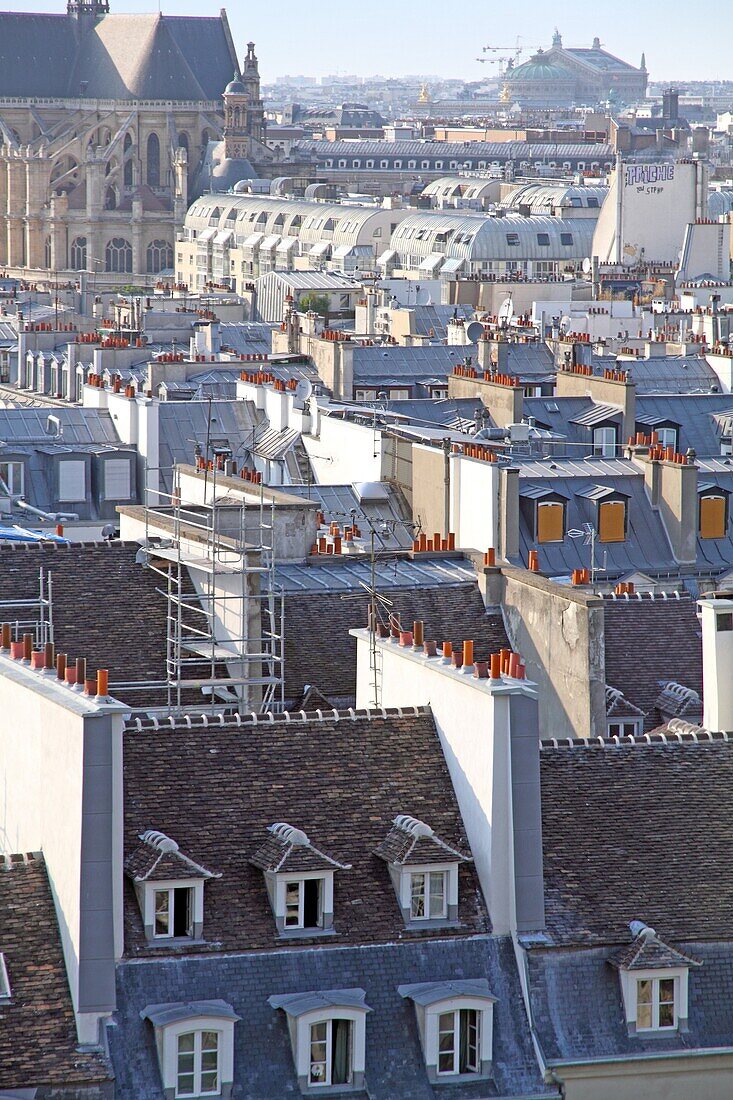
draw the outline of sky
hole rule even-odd
[[[248,0],[159,0],[163,14],[214,15],[225,5],[240,58],[247,40],[255,40],[264,81],[286,74],[317,76],[325,74],[399,75],[425,73],[474,81],[497,73],[497,67],[476,62],[486,44],[512,48],[520,35],[524,61],[540,46],[548,48],[556,24],[567,46],[589,45],[596,35],[608,50],[637,65],[644,50],[651,80],[733,79],[729,33],[724,32],[725,17],[715,34],[710,18],[696,17],[696,8],[686,0],[604,0],[603,5],[590,0],[498,0],[347,0],[274,0],[270,4]],[[4,10],[33,11],[64,10],[66,0],[5,0]],[[110,0],[112,12],[156,11],[158,0]],[[732,0],[722,0],[721,11],[728,9]]]

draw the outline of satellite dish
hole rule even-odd
[[[502,303],[499,309],[497,318],[499,322],[504,321],[510,321],[513,315],[513,307],[511,294]]]
[[[473,344],[477,343],[484,333],[484,325],[478,321],[472,321],[467,326],[465,331],[469,342]]]
[[[297,399],[304,403],[308,401],[313,392],[313,385],[308,379],[303,378],[298,381],[295,391],[295,395]]]
[[[591,273],[592,269],[592,262],[590,258],[587,257],[583,259],[582,265],[582,269],[585,274]]]

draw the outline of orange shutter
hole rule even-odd
[[[556,502],[539,502],[537,508],[537,539],[539,543],[558,542],[564,541],[564,504]]]
[[[699,529],[701,538],[725,538],[725,522],[726,504],[724,496],[714,495],[700,497]]]
[[[623,542],[625,538],[625,526],[626,506],[625,502],[619,501],[602,502],[599,507],[599,542]]]

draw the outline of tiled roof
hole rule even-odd
[[[392,827],[386,837],[375,849],[375,854],[390,864],[401,865],[415,865],[435,863],[452,863],[465,861],[468,857],[443,841],[424,823],[400,814],[394,821]]]
[[[286,698],[292,700],[302,694],[305,684],[312,684],[328,697],[346,703],[356,696],[356,646],[348,630],[364,626],[367,622],[368,596],[355,584],[352,590],[354,598],[344,599],[344,591],[296,594],[291,592],[285,599],[285,654]],[[427,587],[389,589],[387,594],[392,603],[392,609],[411,630],[414,619],[424,620],[426,639],[449,640],[457,645],[465,639],[474,639],[477,659],[487,659],[489,654],[502,648],[511,648],[501,615],[495,612],[487,614],[477,584],[473,581],[465,584],[445,583]]]
[[[321,870],[348,870],[351,866],[330,858],[312,844],[306,834],[285,824],[269,826],[269,835],[250,860],[253,866],[268,872],[297,872]]]
[[[53,589],[54,636],[58,652],[67,652],[69,657],[86,656],[89,675],[98,668],[109,669],[110,689],[114,695],[114,682],[161,680],[165,676],[166,601],[157,591],[160,578],[134,561],[140,547],[135,543],[106,542],[81,544],[0,545],[0,601],[37,598],[40,568],[51,576]],[[144,701],[149,705],[163,702],[163,692],[147,692]],[[124,702],[134,700],[132,695],[124,694]]]
[[[662,716],[659,709],[660,681],[673,681],[702,694],[702,646],[695,602],[687,596],[665,599],[645,596],[638,599],[604,600],[605,682],[622,689],[626,698],[646,714],[645,729],[650,730],[659,724]]]
[[[702,962],[694,956],[665,943],[659,939],[653,929],[645,927],[630,944],[613,955],[610,960],[614,966],[629,970],[658,969],[679,966],[699,966]]]
[[[188,951],[271,949],[279,939],[261,872],[247,860],[261,845],[264,831],[273,821],[293,821],[333,859],[352,868],[336,874],[334,924],[340,943],[374,943],[407,936],[386,866],[373,854],[395,816],[407,806],[452,847],[467,852],[466,835],[432,717],[429,712],[403,714],[392,712],[383,717],[351,717],[216,725],[182,721],[174,726],[130,728],[125,735],[125,848],[137,848],[139,832],[152,821],[206,866],[216,867],[222,877],[208,882],[205,889],[203,933],[206,943]],[[459,872],[459,935],[486,930],[488,920],[472,863],[462,863]],[[160,949],[146,946],[138,904],[128,884],[125,908],[125,942],[128,955],[147,955]]]
[[[54,1095],[79,1096],[95,1100],[102,1095],[93,1086],[103,1089],[111,1074],[103,1054],[79,1051],[75,1021],[52,895],[42,857],[0,859],[0,947],[5,959],[11,991],[10,1001],[0,1001],[0,1090],[58,1088]]]
[[[118,1009],[115,1027],[109,1028],[109,1042],[119,1096],[136,1100],[160,1100],[161,1090],[153,1028],[139,1014],[149,1004],[225,999],[241,1019],[234,1027],[234,1097],[243,1100],[272,1100],[299,1096],[286,1013],[273,1009],[267,999],[320,990],[361,989],[371,1010],[366,1021],[366,1084],[370,1100],[488,1100],[492,1097],[558,1097],[557,1087],[543,1084],[529,1033],[510,937],[479,936],[402,942],[368,947],[330,946],[312,950],[293,949],[236,955],[158,959],[145,963],[125,962],[118,968]],[[463,982],[470,979],[485,979],[494,995],[492,1081],[433,1086],[427,1078],[413,1003],[399,995],[398,986],[431,982]],[[348,1095],[365,1100],[366,1092]]]
[[[554,941],[626,944],[630,920],[643,920],[675,941],[728,938],[733,924],[733,873],[727,855],[730,845],[730,822],[733,818],[733,742],[720,737],[698,742],[670,734],[666,742],[646,743],[642,738],[622,744],[576,741],[556,748],[544,745],[541,752],[542,818],[547,929]]]
[[[170,838],[151,830],[140,835],[142,843],[132,850],[125,860],[124,871],[134,882],[193,879],[220,877],[184,855]]]

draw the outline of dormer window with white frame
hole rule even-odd
[[[165,1100],[178,1100],[208,1097],[229,1098],[232,1093],[234,1078],[234,1026],[241,1019],[227,1002],[220,1000],[148,1005],[140,1013],[142,1018],[151,1022],[155,1031],[155,1043]]]
[[[299,1089],[305,1096],[324,1092],[361,1091],[365,1084],[366,1017],[371,1010],[365,1003],[365,990],[357,988],[349,989],[318,991],[272,996],[267,1000],[271,1007],[286,1012],[288,1026]]]
[[[610,961],[618,970],[628,1032],[631,1036],[674,1034],[687,1029],[688,1011],[688,984],[690,968],[702,965],[701,961],[679,949],[664,943],[654,930],[640,921],[632,921],[629,927],[634,937],[633,942],[616,954]]]
[[[9,1001],[11,997],[11,990],[7,966],[4,953],[0,951],[0,1004]]]
[[[395,817],[390,833],[374,852],[387,863],[391,879],[406,926],[414,929],[456,922],[458,918],[458,875],[460,863],[470,861],[471,857],[442,841],[427,824],[405,814]]]
[[[306,833],[285,822],[278,822],[268,827],[269,837],[249,862],[264,872],[267,890],[278,932],[284,936],[306,936],[332,933],[334,918],[334,873],[338,870],[349,870],[350,866],[331,858],[313,845]]]
[[[489,1077],[491,1073],[493,1042],[493,1007],[496,999],[491,993],[486,979],[480,979],[424,983],[398,986],[398,994],[414,1002],[419,1034],[429,1080],[435,1084],[450,1084],[460,1081]]]
[[[125,873],[132,880],[141,910],[146,937],[151,944],[200,939],[203,935],[204,901],[204,881],[221,876],[196,863],[181,852],[177,843],[165,834],[155,830],[148,830],[138,836],[142,843],[132,851],[125,861]]]

